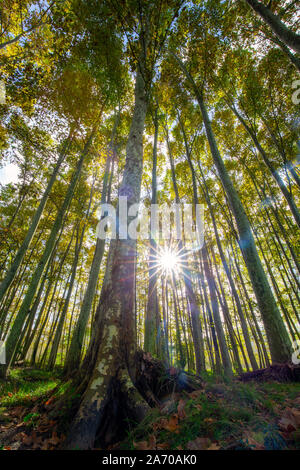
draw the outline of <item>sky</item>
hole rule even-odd
[[[18,181],[18,169],[17,165],[10,163],[8,163],[8,164],[1,168],[0,169],[0,183],[2,184],[15,183]]]

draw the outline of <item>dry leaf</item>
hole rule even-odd
[[[143,441],[139,442],[133,442],[134,448],[137,450],[150,450],[148,446],[148,442],[146,441]]]
[[[186,402],[182,399],[181,399],[178,404],[177,410],[178,418],[180,419],[184,419],[186,418],[186,414],[184,409]]]
[[[33,440],[31,435],[27,435],[25,434],[22,440],[22,443],[26,445],[31,445]]]
[[[288,432],[292,432],[300,428],[300,410],[299,410],[295,408],[286,408],[283,413],[281,418],[278,423],[280,428],[285,431]]]
[[[164,424],[163,422],[162,428],[167,430],[171,432],[176,432],[178,427],[178,416],[179,415],[175,414],[174,415],[173,414],[169,420],[164,420]]]
[[[167,443],[159,443],[161,444],[157,444],[157,450],[160,450],[169,449],[169,444]]]
[[[55,446],[59,444],[60,440],[58,437],[56,432],[55,431],[52,433],[52,437],[48,440],[49,444],[51,444]]]
[[[192,399],[196,399],[200,397],[199,396],[203,394],[203,390],[196,390],[194,391],[189,393],[189,394]]]
[[[220,446],[215,443],[213,443],[205,450],[219,450],[220,448]]]
[[[44,405],[46,407],[50,406],[53,402],[55,398],[53,395],[52,397],[49,397],[51,398],[47,400]]]
[[[208,438],[199,437],[194,440],[187,443],[187,449],[190,450],[205,450],[210,446],[211,442],[209,438]]]

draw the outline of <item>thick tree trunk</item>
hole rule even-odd
[[[106,428],[108,416],[110,422],[110,431],[118,418],[110,412],[112,405],[120,418],[124,409],[126,415],[132,419],[139,420],[143,417],[148,409],[147,403],[142,398],[134,386],[135,378],[135,362],[134,358],[136,343],[134,308],[134,301],[136,240],[128,239],[122,239],[112,240],[109,255],[112,261],[108,263],[96,316],[102,324],[99,328],[100,336],[97,341],[99,345],[94,369],[71,427],[66,446],[70,449],[77,448],[92,448],[99,428],[104,439],[109,438]],[[122,184],[119,192],[120,196],[127,196],[128,207],[133,204],[139,202],[142,175],[143,155],[143,133],[148,101],[146,86],[144,79],[145,69],[145,57],[138,62],[135,89],[135,105],[126,150],[126,159]]]

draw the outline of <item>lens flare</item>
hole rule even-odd
[[[179,260],[178,256],[176,252],[168,248],[159,253],[157,261],[159,266],[162,270],[163,271],[167,273],[171,273],[173,271],[177,271],[179,267]]]

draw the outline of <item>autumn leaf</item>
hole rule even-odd
[[[159,450],[169,449],[170,445],[167,443],[159,443],[159,445],[158,443],[156,447],[158,451]]]
[[[55,431],[52,433],[52,437],[47,441],[51,444],[55,446],[59,444],[60,440],[58,437],[56,432]]]
[[[22,440],[23,444],[27,445],[31,445],[33,440],[32,437],[33,436],[27,435],[25,434]]]
[[[193,399],[198,399],[200,395],[204,394],[203,393],[203,390],[196,390],[194,391],[189,393],[190,397]]]
[[[181,399],[178,404],[177,410],[178,418],[181,419],[181,420],[186,418],[186,413],[184,409],[186,402],[182,399]]]
[[[175,432],[178,431],[178,416],[177,414],[173,414],[169,420],[164,420],[163,425],[162,423],[162,428],[171,432]]]
[[[44,406],[47,407],[54,401],[55,397],[53,396],[51,398],[50,396],[50,400],[49,398],[45,403]]]
[[[137,450],[150,450],[152,449],[149,445],[147,441],[142,441],[138,442],[133,442],[134,448]]]
[[[286,408],[283,413],[281,418],[278,423],[280,428],[284,431],[289,433],[290,432],[296,431],[300,426],[300,410],[299,410],[295,408]]]
[[[190,441],[188,442],[186,448],[189,450],[206,450],[211,444],[211,442],[209,438],[201,437],[199,437],[192,441]]]
[[[213,443],[205,450],[219,450],[220,448],[220,446],[215,443]]]

